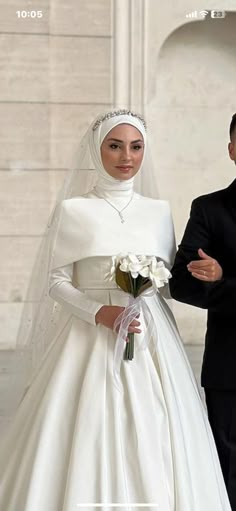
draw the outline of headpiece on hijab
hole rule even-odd
[[[92,127],[93,130],[96,130],[98,126],[106,120],[114,117],[123,115],[127,115],[138,118],[142,123],[145,129],[146,129],[146,123],[143,117],[140,115],[131,111],[132,110],[123,109],[119,109],[121,110],[117,110],[109,112],[104,115],[99,117],[96,121]]]

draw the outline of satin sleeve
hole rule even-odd
[[[95,315],[104,304],[95,301],[90,298],[72,284],[73,272],[73,263],[53,270],[51,270],[49,277],[49,294],[51,298],[60,304],[69,312],[78,318],[96,326]]]

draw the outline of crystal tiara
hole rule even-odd
[[[146,131],[147,128],[145,120],[138,114],[131,111],[132,110],[124,109],[118,109],[120,110],[111,111],[97,119],[92,128],[94,132],[102,122],[113,117],[123,115],[127,115],[135,117],[139,119],[142,123]]]

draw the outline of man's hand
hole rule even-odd
[[[220,280],[223,276],[223,271],[219,263],[213,258],[209,256],[200,248],[198,251],[199,257],[200,255],[201,260],[191,261],[187,266],[188,271],[192,274],[192,276],[202,281],[209,282],[214,282]]]

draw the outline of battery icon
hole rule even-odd
[[[211,13],[211,17],[214,18],[225,18],[226,14],[226,12],[224,11],[212,10]]]

